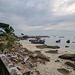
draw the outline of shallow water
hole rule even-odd
[[[46,40],[45,44],[54,46],[55,45],[56,45],[60,46],[60,50],[63,50],[73,52],[75,53],[75,43],[71,43],[73,42],[75,42],[75,40],[74,36],[64,36],[64,38],[59,38],[61,37],[59,36],[50,36],[50,38],[46,38],[45,40]],[[62,41],[60,43],[56,43],[57,40],[61,39],[60,40]],[[69,38],[70,42],[70,43],[66,43],[66,42]],[[65,48],[65,46],[70,46],[67,48]]]

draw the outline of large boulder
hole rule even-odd
[[[75,61],[75,58],[71,58],[71,60]]]
[[[65,75],[69,75],[70,73],[70,71],[64,68],[61,68],[57,69],[59,72]]]
[[[70,59],[75,58],[75,54],[65,54],[60,56],[59,57],[59,58],[66,59]]]
[[[35,51],[34,53],[36,53],[38,58],[39,58],[46,61],[50,61],[49,57],[48,57],[39,51]]]
[[[75,69],[75,64],[71,62],[66,62],[65,64]]]
[[[43,45],[39,45],[35,47],[42,49],[47,48],[55,49],[59,49],[61,47],[57,46],[53,46]]]
[[[48,50],[50,51],[45,51],[45,53],[54,53],[55,54],[56,53],[57,55],[58,51],[59,50]]]

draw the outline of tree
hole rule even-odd
[[[0,38],[6,38],[2,41],[7,40],[8,41],[5,47],[6,48],[7,48],[10,52],[15,42],[15,38],[16,36],[14,32],[14,30],[11,26],[7,26],[5,27],[1,27],[2,29],[0,31]]]

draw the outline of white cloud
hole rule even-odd
[[[53,11],[55,15],[59,16],[71,14],[75,13],[75,2],[74,0],[56,0],[56,3],[55,1]],[[69,5],[70,1],[71,2],[74,1],[74,3],[73,3]]]
[[[67,8],[67,12],[68,12],[72,13],[70,14],[75,13],[75,3],[73,4]]]
[[[49,30],[75,30],[75,24],[74,26],[75,22],[74,23],[75,19],[75,0],[15,0],[17,1],[13,0],[0,0],[0,21],[3,22],[8,23],[13,26],[18,33],[18,31],[29,32],[35,32],[33,31],[37,32],[41,31],[41,32]]]
[[[73,22],[74,23],[68,22],[63,22],[56,25],[50,26],[45,27],[44,30],[66,30],[71,31],[75,30],[75,23]]]

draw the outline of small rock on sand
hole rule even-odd
[[[66,59],[70,59],[75,58],[75,54],[62,54],[64,55],[60,55],[59,58]]]
[[[60,71],[59,72],[65,75],[69,75],[70,73],[70,71],[66,69],[62,68],[60,68],[56,70]]]
[[[75,69],[75,64],[71,62],[66,62],[65,64]]]
[[[50,51],[45,51],[45,53],[54,53],[54,54],[59,52],[57,51],[59,50],[48,50]]]

